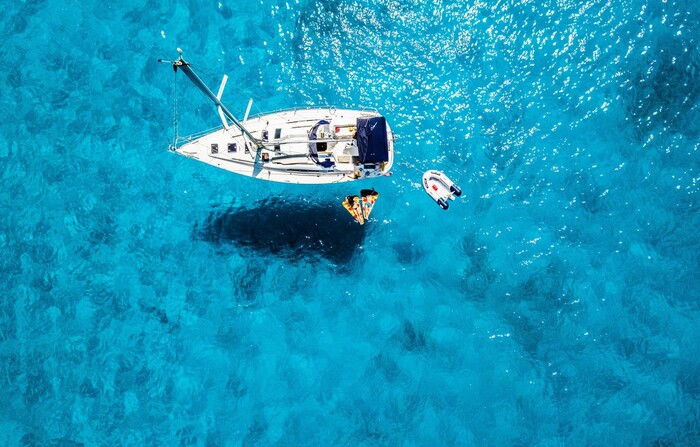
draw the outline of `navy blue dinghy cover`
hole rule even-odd
[[[361,118],[357,118],[357,140],[360,162],[363,163],[377,163],[389,161],[386,122],[385,117],[381,117]]]
[[[314,125],[310,131],[309,136],[309,154],[313,161],[317,164],[319,164],[318,153],[318,149],[316,141],[318,128],[322,125],[326,125],[330,124],[329,121],[321,120]],[[326,146],[326,143],[319,143],[323,145],[321,150],[325,150]]]

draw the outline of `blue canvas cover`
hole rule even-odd
[[[316,143],[318,129],[321,125],[325,125],[329,124],[329,121],[321,120],[313,126],[309,134],[309,154],[314,162],[319,165],[318,152],[318,148],[317,146],[319,143]],[[325,146],[325,143],[321,143]]]
[[[377,163],[389,161],[386,122],[385,117],[360,118],[357,119],[357,140],[360,162],[363,163]]]

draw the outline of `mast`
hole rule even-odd
[[[255,144],[257,150],[264,149],[264,144],[250,133],[233,115],[220,100],[206,85],[192,69],[189,63],[182,58],[182,50],[178,48],[179,58],[171,62],[175,71],[179,68],[195,85],[200,91],[212,101],[229,120],[246,136]]]

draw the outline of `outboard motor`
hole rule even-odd
[[[457,185],[453,184],[450,187],[450,191],[456,196],[461,196],[462,192],[462,191]]]
[[[446,210],[449,208],[449,204],[447,202],[444,198],[440,198],[437,200],[437,204],[444,210]]]

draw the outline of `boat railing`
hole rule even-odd
[[[224,126],[219,126],[183,136],[178,135],[171,148],[175,149],[182,145],[202,137],[213,132],[222,130]],[[305,107],[301,107],[283,108],[258,114],[248,117],[247,121],[253,120],[262,116],[276,113],[293,112],[308,110],[328,108],[330,114],[334,114],[337,109],[335,106],[317,107],[319,106],[309,106]],[[374,108],[363,107],[362,109],[359,109],[360,113],[370,113],[379,114],[378,110]],[[343,110],[358,110],[356,109],[340,109]]]
[[[223,129],[223,126],[217,126],[219,127],[214,127],[207,130],[201,131],[184,136],[180,136],[178,135],[174,142],[171,146],[172,148],[176,148],[182,145],[192,141],[200,138],[206,135]]]
[[[275,109],[271,111],[262,112],[248,117],[247,120],[257,119],[262,116],[272,114],[288,112],[294,112],[311,110],[318,109],[329,109],[329,114],[334,115],[338,109],[336,106],[307,106],[305,107],[296,107]],[[364,107],[358,110],[363,113],[370,113],[379,114],[379,112],[376,108]],[[340,110],[351,110],[355,111],[359,109],[345,108],[340,108]]]

